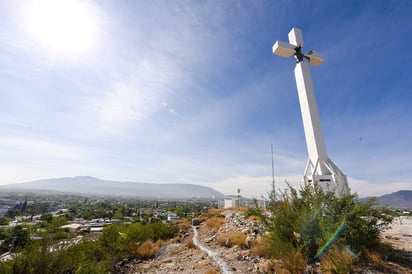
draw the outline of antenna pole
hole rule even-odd
[[[275,185],[274,168],[274,159],[273,148],[273,144],[271,144],[272,163],[272,192],[271,190],[273,197],[272,197],[273,199],[273,203],[276,199],[276,192]]]
[[[272,160],[272,180],[273,186],[275,182],[274,171],[274,163],[273,148],[273,144],[271,144],[271,148]]]

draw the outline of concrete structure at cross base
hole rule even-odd
[[[231,195],[227,195],[223,200],[219,200],[218,203],[218,209],[237,208],[255,208],[257,207],[262,209],[266,209],[267,205],[267,203],[265,200],[251,199],[246,198],[238,196]]]
[[[321,54],[311,51],[306,54],[301,53],[304,45],[301,30],[297,28],[292,28],[288,35],[289,43],[278,41],[273,45],[273,54],[283,57],[289,57],[294,55],[296,62],[296,66],[294,70],[303,122],[309,158],[304,173],[304,179],[305,183],[310,183],[317,182],[325,191],[332,191],[338,196],[344,196],[350,193],[346,177],[327,155],[326,148],[322,131],[314,90],[310,73],[309,65],[318,66],[323,62],[323,58]]]

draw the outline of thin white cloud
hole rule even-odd
[[[0,184],[20,182],[37,179],[41,179],[53,177],[75,176],[81,174],[99,174],[99,170],[96,166],[89,164],[101,156],[100,152],[93,148],[52,140],[46,140],[33,136],[28,137],[8,136],[0,136],[0,149],[2,152],[2,156],[0,172]]]
[[[389,194],[401,190],[412,190],[412,181],[397,181],[382,183],[371,182],[364,180],[355,179],[349,177],[348,180],[350,188],[352,193],[357,193],[361,197],[380,196],[385,194]]]
[[[241,189],[241,195],[245,197],[252,198],[267,198],[272,186],[272,176],[251,177],[253,176],[237,176],[231,178],[207,184],[209,186],[213,188],[226,195],[237,195],[237,189]],[[284,176],[280,177],[275,176],[275,185],[276,191],[284,191],[287,187],[287,183],[296,188],[300,187],[301,176],[295,175]]]
[[[235,177],[229,178],[222,180],[205,184],[217,190],[226,195],[237,195],[237,189],[240,188],[242,196],[250,198],[254,197],[257,198],[266,197],[271,188],[272,176],[266,176],[255,177],[251,176],[237,176]],[[349,177],[348,180],[351,193],[355,193],[360,197],[371,197],[375,196],[377,197],[401,190],[412,190],[412,182],[403,181],[401,182],[392,182],[384,184],[378,184],[369,182],[365,180],[360,180]],[[302,175],[290,175],[283,176],[275,176],[275,185],[276,191],[285,191],[287,188],[287,183],[296,189],[299,189],[302,183]]]
[[[103,86],[98,85],[91,89],[85,85],[85,88],[89,90],[79,103],[80,113],[78,119],[82,121],[86,117],[95,117],[95,125],[107,132],[111,131],[118,134],[144,126],[145,119],[158,112],[162,106],[174,105],[168,109],[171,114],[179,113],[178,108],[169,100],[176,100],[187,101],[187,96],[194,93],[193,89],[199,88],[197,81],[202,75],[193,75],[194,68],[201,68],[206,72],[214,67],[209,58],[221,48],[225,48],[223,40],[219,41],[219,46],[213,42],[214,36],[213,32],[196,17],[188,7],[180,7],[176,13],[171,13],[161,5],[157,11],[153,5],[149,10],[153,9],[162,14],[162,20],[156,19],[156,23],[149,28],[140,28],[133,37],[146,43],[133,43],[137,40],[124,41],[123,47],[132,49],[128,52],[129,56],[124,55],[124,50],[119,50],[116,43],[112,43],[112,56],[107,56],[107,60],[115,60],[114,63],[98,62],[102,68],[115,66],[120,71],[112,72],[107,68],[108,75],[104,75],[102,81]],[[153,18],[145,16],[141,17],[137,16],[143,25],[147,25]],[[174,28],[166,22],[171,22],[180,27]],[[125,32],[120,32],[119,37],[124,39]],[[112,28],[121,27],[112,25]]]
[[[8,153],[8,156],[12,156],[11,154],[15,153],[18,155],[25,155],[28,157],[36,156],[39,158],[45,158],[49,156],[54,158],[61,159],[68,159],[72,160],[84,158],[86,156],[84,151],[78,147],[65,144],[42,140],[37,140],[33,138],[15,137],[17,136],[10,137],[4,136],[0,136],[0,147],[3,153],[4,154]]]

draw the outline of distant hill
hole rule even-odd
[[[412,210],[412,190],[402,190],[400,191],[394,192],[390,194],[386,194],[377,198],[377,203],[381,205],[386,205],[391,208],[400,209],[408,209]],[[360,199],[361,201],[365,201],[371,198],[369,197]]]
[[[190,199],[192,198],[209,199],[213,197],[217,199],[223,198],[224,195],[209,187],[190,184],[156,184],[144,183],[126,182],[103,180],[97,178],[86,176],[73,177],[50,179],[15,184],[11,184],[0,186],[0,190],[27,192],[40,192],[44,193],[51,192],[69,193],[85,195],[121,196],[126,197],[144,198],[148,199],[152,198],[169,199]]]

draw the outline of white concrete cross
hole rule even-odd
[[[347,195],[350,191],[348,185],[346,177],[332,161],[328,158],[320,121],[318,109],[312,81],[309,68],[309,64],[316,66],[320,65],[323,61],[323,57],[321,54],[311,51],[306,54],[301,53],[304,45],[302,34],[300,29],[296,28],[292,28],[288,35],[289,39],[289,43],[277,40],[273,47],[273,54],[287,58],[294,55],[296,60],[296,66],[294,71],[298,92],[309,158],[304,174],[304,179],[305,183],[312,183],[316,181],[327,191],[334,191],[336,195],[341,196]]]
[[[304,61],[304,59],[307,59],[309,63],[315,66],[320,65],[323,61],[323,57],[321,54],[311,51],[306,54],[302,54],[301,50],[304,46],[304,44],[301,30],[297,28],[292,28],[288,35],[289,43],[281,41],[276,41],[273,47],[273,54],[288,58],[293,55],[295,55],[296,60],[298,63]]]

